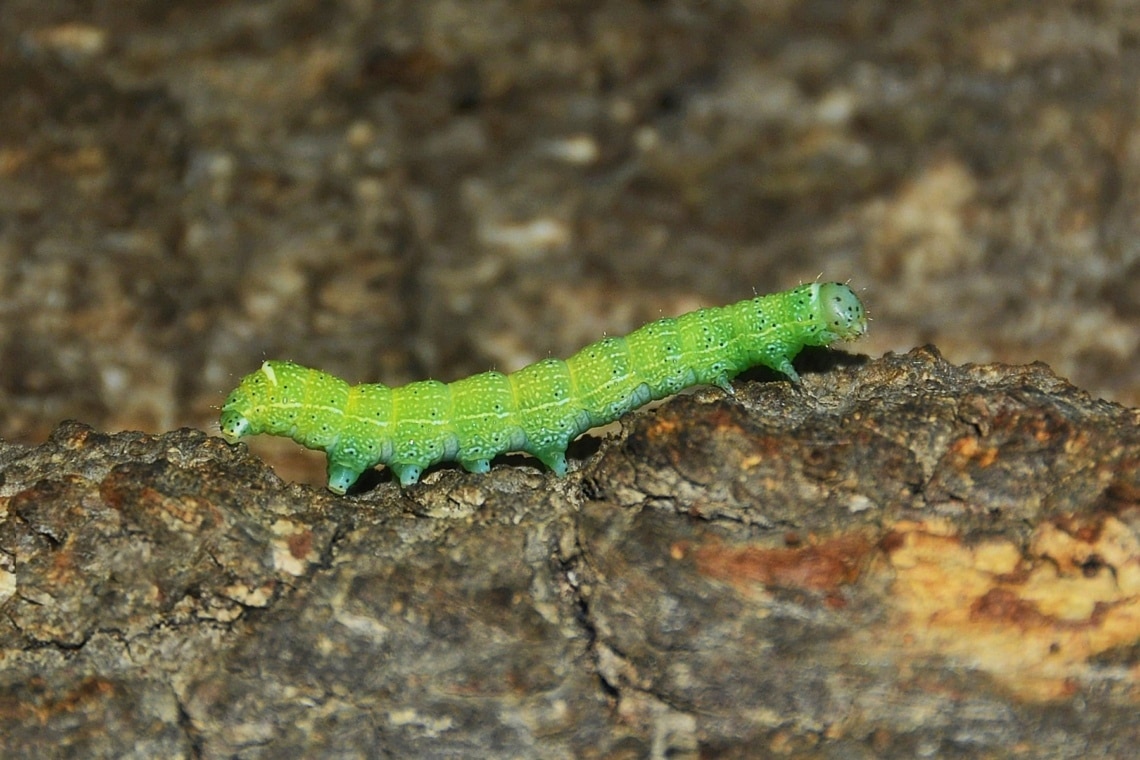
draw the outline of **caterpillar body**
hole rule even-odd
[[[749,367],[764,365],[799,381],[791,360],[805,347],[857,339],[868,329],[864,307],[852,289],[841,283],[813,283],[782,292],[651,322],[624,337],[609,337],[586,347],[567,360],[545,359],[508,374],[490,371],[447,384],[430,379],[394,388],[379,384],[350,385],[337,377],[285,361],[267,361],[232,390],[221,409],[221,434],[232,444],[245,436],[263,433],[289,437],[306,447],[327,452],[329,491],[343,495],[366,469],[385,463],[406,487],[417,482],[424,469],[441,461],[457,460],[468,472],[487,473],[494,456],[515,450],[532,454],[559,476],[567,474],[566,449],[572,440],[587,429],[612,422],[636,407],[698,384],[713,384],[732,394],[731,379]]]

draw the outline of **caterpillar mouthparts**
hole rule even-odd
[[[220,419],[221,435],[232,444],[248,435],[267,434],[289,437],[306,447],[327,452],[329,491],[343,495],[366,469],[385,463],[406,487],[416,483],[426,467],[453,459],[470,472],[487,473],[495,455],[520,450],[534,455],[560,477],[567,473],[566,448],[582,431],[614,421],[630,410],[693,385],[713,384],[732,394],[731,379],[749,367],[764,365],[799,381],[791,360],[805,347],[858,339],[869,326],[863,304],[851,288],[842,283],[812,283],[786,291],[651,322],[624,337],[609,337],[588,346],[567,360],[545,359],[508,375],[490,371],[447,384],[429,379],[394,388],[379,384],[352,385],[331,375],[286,361],[268,361],[241,381],[224,402]]]

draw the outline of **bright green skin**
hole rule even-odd
[[[764,365],[799,381],[791,361],[803,347],[856,339],[866,331],[867,321],[862,303],[846,284],[812,283],[788,291],[654,321],[626,336],[606,338],[585,348],[567,360],[545,359],[509,375],[490,371],[448,384],[429,380],[394,388],[378,384],[350,385],[334,376],[289,362],[268,361],[242,381],[224,403],[220,421],[222,435],[231,442],[259,433],[291,437],[305,447],[328,452],[328,489],[342,495],[365,470],[383,462],[393,470],[404,487],[415,483],[425,468],[440,461],[456,460],[469,472],[486,473],[495,455],[520,450],[534,455],[561,477],[568,471],[565,452],[569,443],[583,431],[612,421],[651,400],[663,398],[695,384],[714,384],[732,394],[731,379],[749,367]]]

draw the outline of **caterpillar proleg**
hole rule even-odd
[[[590,345],[566,360],[544,359],[510,374],[486,372],[447,384],[430,379],[393,388],[380,384],[351,385],[332,375],[285,361],[268,361],[243,379],[224,402],[220,420],[221,433],[229,442],[260,433],[289,437],[306,447],[327,452],[329,491],[343,495],[366,469],[385,463],[406,487],[417,482],[424,469],[438,462],[454,460],[470,472],[486,473],[495,455],[520,450],[534,455],[558,476],[567,474],[566,448],[572,440],[587,429],[614,421],[630,410],[693,385],[713,384],[732,394],[731,379],[749,367],[764,365],[798,381],[792,360],[804,346],[821,346],[862,336],[868,327],[864,307],[852,289],[841,283],[811,283],[783,292],[653,321],[624,337],[609,337]]]

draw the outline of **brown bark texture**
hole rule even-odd
[[[103,432],[66,422],[41,446],[0,445],[0,757],[347,757],[1130,757],[1140,742],[1140,412],[1090,397],[1041,366],[951,365],[930,347],[873,360],[825,350],[807,354],[800,386],[759,375],[738,381],[734,397],[707,387],[623,417],[619,432],[583,438],[571,449],[573,472],[561,480],[522,457],[502,457],[486,477],[444,466],[403,491],[379,470],[345,498],[281,480],[246,448],[189,428],[160,435]]]

